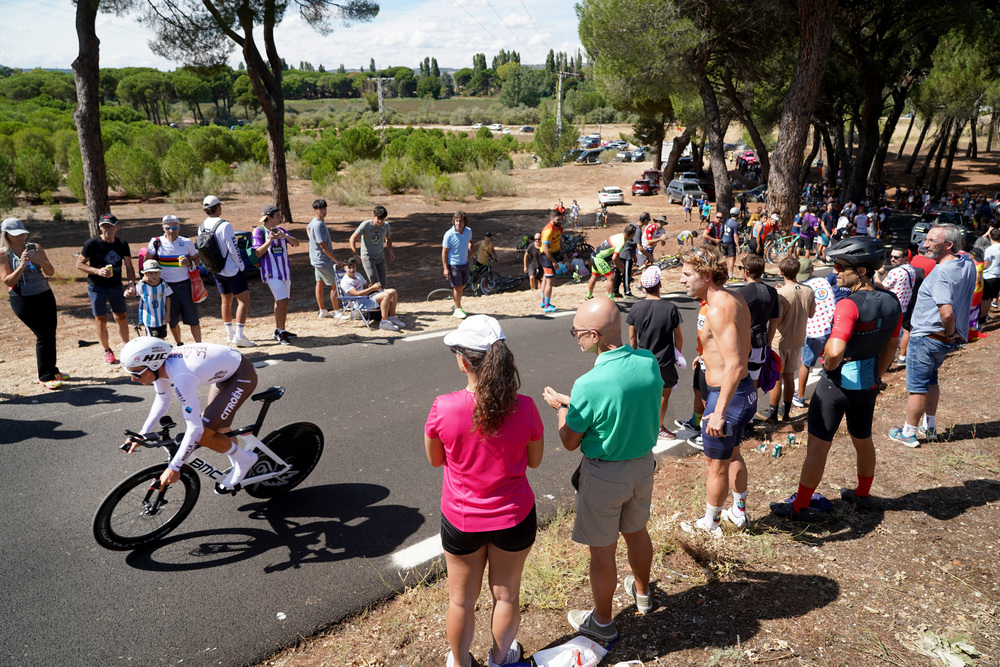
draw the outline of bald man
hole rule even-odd
[[[733,506],[725,515],[738,528],[747,527],[746,511],[747,481],[746,467],[739,450],[743,432],[756,410],[757,400],[756,389],[748,371],[748,359],[751,347],[751,316],[747,305],[742,296],[725,288],[728,278],[728,268],[722,255],[715,248],[701,247],[682,252],[681,281],[688,295],[707,304],[706,320],[698,336],[704,350],[700,359],[709,391],[705,399],[705,412],[701,423],[704,452],[707,460],[706,515],[693,522],[681,522],[681,528],[688,532],[702,530],[714,537],[722,537],[721,521],[722,511],[731,481],[734,495]]]
[[[646,525],[649,520],[655,464],[652,452],[659,431],[659,405],[663,384],[657,360],[649,350],[636,350],[623,342],[620,312],[613,301],[603,296],[587,301],[575,315],[571,332],[583,352],[597,354],[594,368],[576,380],[569,397],[546,386],[542,398],[557,411],[560,438],[567,451],[581,450],[583,455],[578,477],[573,541],[589,546],[591,584],[595,605],[593,610],[571,610],[567,617],[573,629],[603,641],[611,641],[619,636],[612,615],[612,598],[617,587],[616,550],[619,533],[624,537],[632,573],[625,577],[624,588],[635,601],[638,612],[644,614],[653,610],[649,587],[652,547]]]

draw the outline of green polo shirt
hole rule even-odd
[[[630,460],[647,455],[655,446],[659,430],[659,412],[663,383],[658,364],[652,353],[647,350],[636,350],[628,345],[598,355],[593,369],[577,379],[572,388],[566,423],[572,431],[583,434],[581,450],[585,457],[610,461]]]

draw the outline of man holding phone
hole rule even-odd
[[[254,230],[252,236],[253,251],[260,260],[260,274],[263,282],[269,287],[275,300],[274,313],[276,328],[273,335],[275,340],[283,345],[289,345],[295,335],[285,329],[290,295],[290,266],[287,251],[289,246],[296,247],[299,242],[288,234],[284,228],[278,225],[280,221],[280,211],[275,205],[268,205],[263,209],[259,224]]]
[[[77,257],[76,268],[86,274],[88,282],[87,289],[95,320],[97,336],[104,352],[104,362],[108,364],[118,363],[109,343],[107,312],[109,304],[123,343],[129,342],[126,296],[135,296],[135,275],[128,244],[116,236],[119,227],[117,218],[111,214],[103,214],[99,221],[99,235],[86,241]],[[128,279],[128,286],[123,292],[123,269]]]

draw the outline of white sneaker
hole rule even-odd
[[[337,316],[336,312],[331,312],[327,310],[323,309],[318,311],[318,318],[322,319],[325,318],[336,318]]]
[[[734,511],[732,507],[723,512],[723,517],[735,526],[736,528],[741,529],[745,528],[748,524],[748,518],[746,512],[742,512],[742,513]]]
[[[379,329],[391,331],[399,331],[398,327],[388,319],[380,320]]]
[[[234,336],[229,342],[235,346],[243,348],[254,347],[256,344],[244,335],[238,336]]]
[[[405,323],[395,316],[391,316],[387,319],[395,325],[400,329],[405,328]]]
[[[723,532],[721,528],[721,524],[715,523],[705,517],[703,517],[692,523],[682,521],[680,525],[683,531],[688,533],[705,532],[715,539],[719,539],[723,536]]]
[[[498,663],[493,661],[492,649],[488,654],[488,667],[497,667],[514,663],[520,661],[522,655],[522,651],[520,646],[517,642],[515,637],[504,658],[503,662]]]
[[[259,458],[255,452],[251,452],[238,448],[235,454],[229,456],[232,467],[229,473],[220,483],[221,486],[231,489],[242,482]]]
[[[467,317],[467,313],[461,308],[454,308],[453,313],[453,317],[460,319],[464,319]]]

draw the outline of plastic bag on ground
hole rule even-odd
[[[607,653],[606,649],[595,641],[583,636],[577,636],[564,644],[535,652],[531,657],[538,667],[596,667]]]

